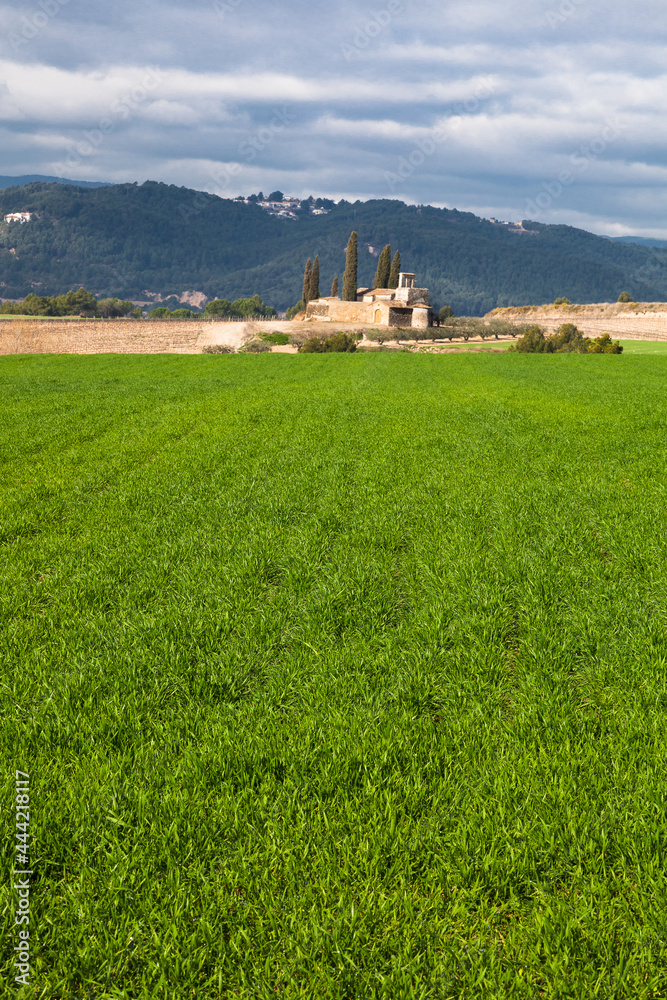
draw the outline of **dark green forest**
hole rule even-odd
[[[372,284],[381,250],[388,243],[400,251],[403,270],[416,272],[418,285],[429,287],[435,308],[449,303],[458,314],[480,315],[497,306],[541,304],[563,295],[577,302],[615,301],[622,289],[638,300],[667,299],[667,249],[609,240],[571,227],[529,223],[536,235],[520,235],[468,213],[386,200],[350,203],[341,201],[322,217],[301,210],[297,221],[273,218],[260,207],[162,183],[150,182],[89,188],[53,183],[35,183],[0,190],[0,218],[9,212],[32,211],[38,217],[26,224],[0,222],[0,296],[16,300],[28,294],[55,295],[83,286],[100,298],[145,299],[147,291],[169,297],[190,290],[202,291],[210,298],[237,299],[257,295],[281,311],[300,300],[305,259],[319,255],[322,288],[328,290],[334,275],[343,276],[346,244],[352,229],[359,233],[359,284]]]

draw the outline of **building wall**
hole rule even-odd
[[[412,324],[412,311],[407,308],[402,308],[392,307],[389,311],[388,321],[387,325],[394,327],[410,327]]]
[[[306,319],[325,320],[332,322],[373,324],[374,304],[329,299],[308,303]]]
[[[400,288],[396,289],[396,301],[409,305],[418,304],[429,305],[429,294],[428,289],[411,287],[409,288]]]
[[[307,318],[311,319],[329,319],[329,303],[318,301],[317,300],[308,304],[307,309]]]
[[[414,310],[404,303],[380,298],[374,302],[355,302],[329,298],[314,301],[307,305],[306,319],[333,322],[402,327],[422,327],[431,325],[431,310],[425,306]]]
[[[426,307],[417,307],[413,309],[412,316],[412,327],[417,328],[429,328],[432,324],[432,310]]]

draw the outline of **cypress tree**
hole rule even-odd
[[[356,301],[357,297],[357,273],[358,259],[357,234],[354,230],[350,236],[347,246],[346,255],[346,265],[343,280],[343,293],[342,298],[346,301]]]
[[[390,287],[388,283],[390,278],[391,258],[391,249],[390,245],[386,245],[379,256],[378,264],[374,281],[374,288],[386,288]]]
[[[398,283],[401,266],[401,261],[400,252],[396,250],[391,266],[387,287],[394,289],[398,287]]]
[[[305,266],[303,287],[302,298],[304,309],[306,308],[310,297],[310,288],[312,272],[312,267],[311,260],[309,257]]]
[[[319,255],[316,255],[312,268],[310,279],[309,292],[309,301],[313,301],[320,298],[319,281],[320,274],[319,259]]]
[[[335,276],[332,283],[331,290],[331,297],[338,297],[338,286],[339,288],[338,276]]]

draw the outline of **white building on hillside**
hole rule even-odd
[[[15,222],[23,223],[31,221],[32,217],[34,213],[28,212],[21,212],[19,213],[11,213],[4,216],[4,221],[8,223]]]

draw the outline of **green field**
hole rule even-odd
[[[643,354],[661,354],[667,352],[667,341],[652,341],[630,340],[620,339],[620,342],[624,349],[624,353]]]
[[[30,773],[31,986],[14,991],[14,894],[8,873],[2,885],[2,971],[6,994],[24,998],[360,998],[664,998],[667,994],[667,392],[667,357],[491,354],[427,355],[373,353],[340,355],[15,357],[0,358],[0,481],[3,805],[8,822],[2,848],[6,874],[13,867],[15,770]]]
[[[660,354],[667,353],[667,341],[648,341],[619,339],[620,343],[623,347],[625,354]],[[468,345],[463,345],[460,341],[455,343],[460,346],[458,350],[485,352],[502,350],[509,351],[513,344],[504,342],[496,342],[491,339],[481,344],[477,341]]]
[[[667,353],[667,341],[648,341],[620,339],[614,336],[614,340],[618,339],[624,350],[624,354],[660,354]],[[512,345],[510,343],[503,348],[508,351]]]

